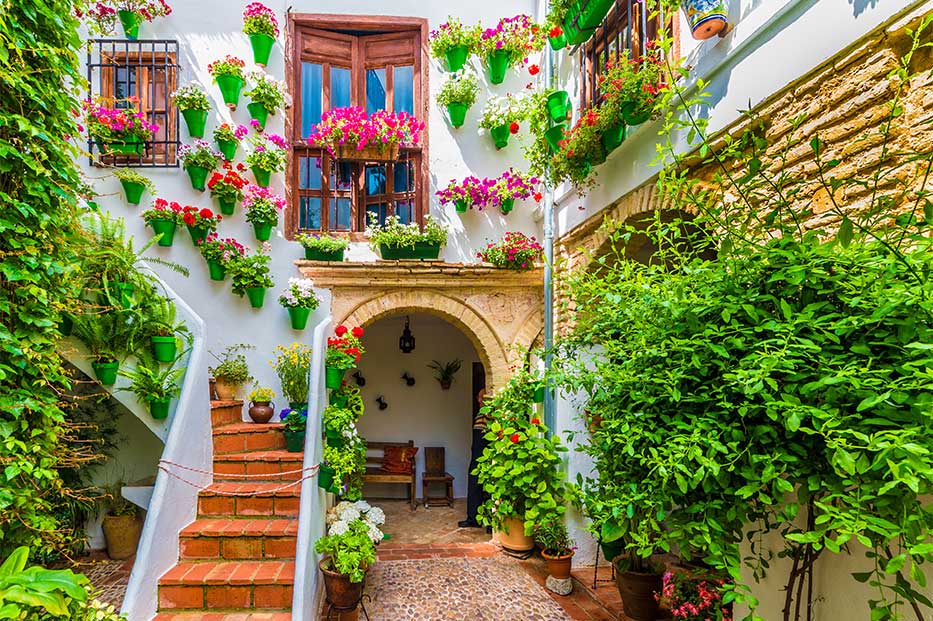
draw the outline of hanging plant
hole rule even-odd
[[[208,234],[216,230],[221,219],[221,215],[216,215],[209,209],[205,208],[199,209],[198,207],[187,205],[182,208],[182,218],[189,232],[193,243],[197,245],[203,240],[207,238]]]
[[[543,253],[543,247],[537,243],[535,237],[529,237],[520,232],[507,232],[499,242],[491,243],[482,251],[477,253],[477,257],[484,262],[493,264],[497,267],[519,271],[533,269],[536,262],[541,260]]]
[[[182,215],[182,208],[178,202],[170,202],[162,198],[156,198],[152,207],[141,214],[147,225],[151,227],[156,235],[160,235],[158,245],[164,247],[172,247],[176,226],[183,224]]]
[[[227,265],[227,272],[231,275],[233,292],[241,296],[246,294],[253,308],[262,308],[266,290],[274,285],[269,265],[271,258],[267,253],[272,249],[267,241],[257,252],[251,255],[245,254],[238,256],[233,256]]]
[[[138,98],[131,97],[118,101],[134,107],[120,108],[112,108],[104,104],[104,99],[86,100],[82,103],[86,116],[86,124],[89,136],[95,141],[102,153],[130,156],[138,156],[142,154],[145,143],[152,139],[160,127],[146,120],[145,114],[136,110],[135,106],[139,104]]]
[[[207,184],[211,197],[218,201],[221,213],[225,215],[233,215],[236,205],[244,198],[244,189],[249,183],[247,179],[240,174],[246,170],[245,164],[239,163],[234,166],[228,161],[223,164],[224,173],[214,172]]]
[[[114,169],[113,174],[120,182],[124,190],[126,201],[131,204],[138,205],[144,192],[147,191],[152,195],[155,191],[155,186],[152,181],[135,170],[128,168]]]
[[[602,124],[609,128],[623,124],[633,126],[642,123],[657,115],[655,107],[663,93],[668,87],[665,77],[665,62],[660,49],[650,41],[646,46],[646,52],[637,58],[629,58],[629,50],[624,50],[617,60],[608,64],[604,73],[599,76],[597,84],[603,100],[601,105],[600,114]]]
[[[533,196],[539,203],[543,196],[538,192],[539,178],[530,174],[517,173],[510,168],[488,186],[488,205],[492,207],[499,207],[503,213],[508,213],[512,210],[515,200],[523,200]]]
[[[461,127],[464,123],[466,112],[475,102],[479,89],[478,78],[473,70],[465,69],[452,74],[441,88],[437,96],[437,103],[447,109],[452,127]]]
[[[178,151],[178,157],[189,176],[193,188],[202,192],[205,188],[205,183],[208,174],[217,168],[218,164],[223,160],[222,154],[214,150],[209,143],[201,139],[196,139],[193,145],[186,144],[181,146]]]
[[[505,97],[490,97],[484,106],[483,115],[478,127],[488,130],[497,150],[508,146],[509,136],[520,132],[520,122],[525,119],[527,112],[527,101],[524,95],[509,95]]]
[[[264,131],[268,115],[274,115],[278,111],[290,106],[292,101],[287,89],[285,82],[276,80],[263,72],[257,71],[251,74],[250,78],[254,85],[250,90],[243,93],[252,100],[247,107],[258,131]]]
[[[260,2],[252,2],[246,6],[243,15],[243,32],[249,37],[253,53],[255,64],[264,68],[268,63],[271,51],[279,32],[278,23],[274,13],[271,9]]]
[[[190,136],[196,138],[203,138],[209,111],[211,107],[206,91],[197,83],[189,83],[175,90],[171,96],[176,107],[180,110],[185,121]]]
[[[310,279],[292,278],[288,280],[288,285],[279,298],[279,303],[288,310],[292,328],[296,330],[305,330],[311,312],[319,306],[320,301],[313,289],[315,283]],[[304,372],[305,388],[303,392],[297,390],[296,395],[301,395],[299,399],[294,399],[295,402],[305,398],[307,394],[307,372]],[[283,380],[283,390],[285,384]]]
[[[246,214],[246,220],[252,223],[257,241],[268,241],[271,235],[271,230],[278,222],[279,212],[283,210],[287,204],[286,199],[265,188],[255,185],[249,185],[246,189],[243,204]]]
[[[602,144],[599,122],[599,113],[597,109],[591,108],[584,110],[580,119],[559,144],[559,151],[552,158],[547,174],[549,185],[555,186],[565,181],[571,181],[579,191],[584,191],[595,184],[594,166],[605,161],[606,151]]]
[[[454,72],[463,68],[470,54],[474,53],[478,46],[481,29],[480,25],[470,26],[465,26],[456,18],[448,17],[447,21],[430,33],[431,56],[445,62],[448,70]]]
[[[494,84],[502,83],[509,67],[526,61],[529,55],[542,49],[544,44],[544,37],[541,28],[526,15],[522,14],[513,17],[500,19],[496,27],[484,30],[480,38],[479,48],[484,55],[490,82]]]
[[[237,150],[239,145],[249,132],[248,128],[243,125],[232,126],[224,122],[213,131],[213,138],[217,144],[220,151],[228,162],[235,159]]]
[[[314,126],[307,142],[318,148],[323,148],[332,156],[338,159],[388,161],[397,160],[399,148],[403,146],[417,146],[425,124],[413,116],[404,112],[396,113],[380,110],[369,116],[363,108],[357,107],[331,109],[323,114],[321,122]]]
[[[173,13],[170,5],[164,0],[99,0],[89,7],[86,14],[91,32],[107,37],[114,33],[116,22],[120,21],[127,39],[134,40],[138,37],[139,27],[143,21],[150,22],[159,17],[164,17]],[[85,17],[84,13],[78,12],[78,17]]]
[[[244,246],[232,238],[220,239],[214,231],[198,244],[199,251],[206,262],[208,266],[210,279],[216,281],[224,280],[229,262],[235,258],[244,256],[246,251]]]
[[[469,176],[461,181],[451,180],[446,188],[435,192],[442,204],[454,204],[458,213],[464,213],[469,209],[483,210],[488,205],[490,188],[495,184],[495,180],[486,178],[480,179],[474,176]]]
[[[297,234],[295,240],[303,246],[305,250],[305,258],[308,260],[331,261],[342,261],[344,257],[344,253],[349,244],[349,240],[343,237],[337,237],[329,235],[309,234]]]
[[[207,69],[218,85],[225,103],[230,110],[236,110],[240,94],[244,84],[244,71],[245,63],[241,59],[227,54],[225,58],[209,64]]]
[[[284,171],[287,160],[288,143],[284,138],[276,134],[255,135],[250,139],[252,150],[245,159],[246,165],[250,167],[256,179],[257,184],[262,187],[268,187],[272,173]]]

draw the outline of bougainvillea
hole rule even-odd
[[[253,2],[247,5],[243,13],[243,32],[248,35],[255,34],[264,34],[273,37],[277,37],[279,33],[278,23],[274,13],[271,9],[260,2]]]
[[[314,127],[308,139],[308,144],[325,149],[334,157],[338,146],[348,145],[360,150],[372,145],[387,145],[414,146],[418,144],[425,124],[413,116],[404,112],[396,113],[380,110],[370,115],[361,107],[333,108],[323,114],[321,122]]]
[[[537,261],[541,259],[544,247],[537,243],[535,237],[529,237],[520,232],[507,232],[500,241],[489,244],[485,250],[477,253],[477,257],[481,260],[499,267],[516,270],[523,270],[532,269]]]

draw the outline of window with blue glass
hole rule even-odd
[[[291,16],[296,21],[298,38],[293,55],[296,102],[292,109],[294,156],[291,160],[295,214],[288,215],[289,230],[356,232],[364,230],[370,216],[384,222],[387,217],[394,215],[404,222],[421,222],[427,204],[423,192],[422,145],[402,149],[397,162],[338,161],[325,151],[308,146],[307,139],[326,111],[339,107],[359,106],[371,114],[379,110],[423,116],[425,112],[421,94],[424,79],[421,73],[428,64],[422,56],[421,26],[390,24],[381,32],[366,21],[361,24],[372,32],[359,32],[360,24],[349,18],[345,27],[335,28],[333,19],[328,19],[326,28],[315,22],[315,16]]]

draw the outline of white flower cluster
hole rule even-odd
[[[303,278],[290,278],[287,287],[280,296],[280,303],[286,307],[299,307],[315,309],[319,304],[319,300],[314,291],[314,284],[311,279]]]
[[[369,537],[377,546],[383,539],[383,534],[380,528],[385,522],[385,514],[381,508],[371,506],[368,502],[362,500],[355,502],[342,501],[327,512],[326,521],[328,528],[328,535],[340,535],[348,532],[351,524],[358,520],[362,521],[367,527]]]

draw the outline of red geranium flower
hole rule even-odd
[[[207,219],[209,219],[213,218],[213,213],[210,209],[206,208],[202,208],[199,213],[200,217]]]
[[[514,121],[513,121],[510,125],[509,129],[511,134],[517,134],[520,128],[519,123]]]
[[[520,437],[518,433],[514,433],[509,437],[510,441],[514,444],[519,442]]]
[[[528,70],[529,74],[533,76],[537,75],[540,71],[539,65],[533,64],[529,66]]]
[[[543,194],[540,192],[536,192],[534,195],[534,199],[536,202],[540,202],[543,198]]]
[[[563,34],[563,33],[562,29],[558,26],[556,26],[551,29],[549,33],[549,37],[554,38],[556,38]]]
[[[539,418],[535,417],[530,420],[531,424],[535,425],[539,425],[541,422]]]
[[[183,219],[186,225],[191,226],[195,225],[195,217],[189,212],[184,214]]]
[[[335,333],[338,337],[342,337],[346,334],[348,330],[346,327],[347,326],[339,325],[335,328]]]
[[[353,327],[352,332],[353,336],[357,338],[361,338],[363,336],[364,332],[362,328],[360,327]]]

